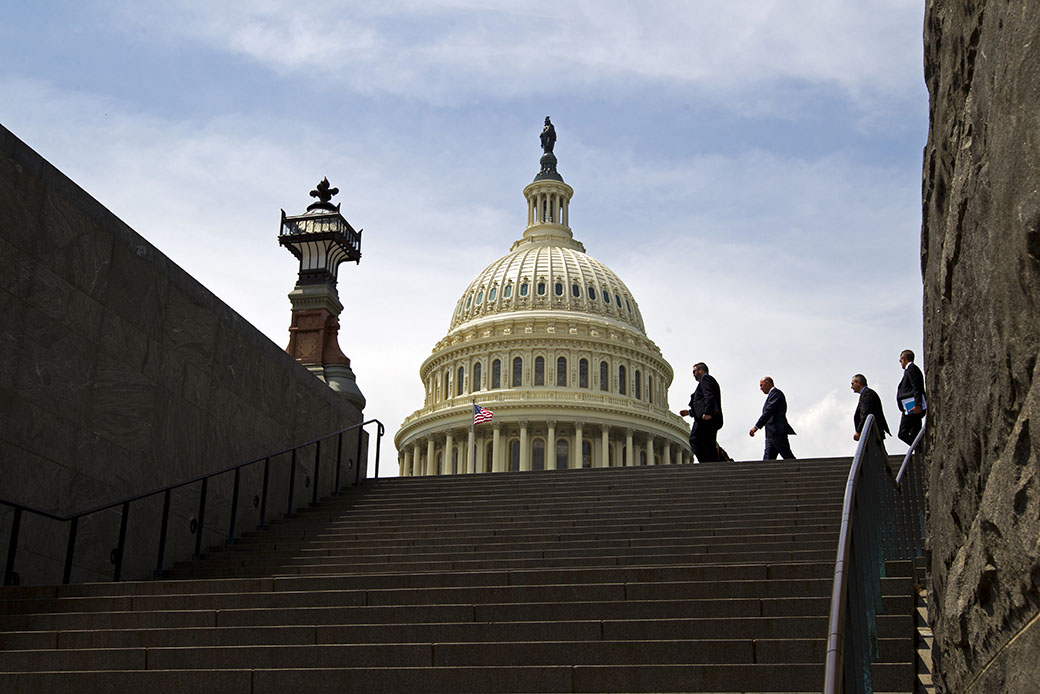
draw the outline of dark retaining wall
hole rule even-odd
[[[183,480],[314,438],[361,421],[362,414],[15,136],[0,125],[0,497],[64,515]],[[24,516],[16,568],[23,583],[60,581],[67,530],[55,523]],[[105,580],[111,573],[110,554],[116,543],[119,515],[111,511],[86,520],[80,529],[73,580]],[[160,497],[132,507],[125,576],[146,576],[155,565]],[[174,494],[168,558],[184,559],[194,544],[189,521],[197,514],[199,484]],[[210,484],[204,545],[218,542],[228,526],[231,474]],[[262,465],[243,475],[238,528],[249,531],[257,524]],[[288,455],[272,462],[270,519],[281,516],[288,507]],[[294,502],[304,504],[311,498],[313,451],[300,457]],[[6,556],[12,513],[0,507],[0,563]],[[323,495],[332,489],[331,462],[322,465],[320,484]],[[343,461],[355,458],[356,439],[349,439]],[[284,279],[287,292],[295,279],[288,273]]]
[[[923,239],[925,367],[930,397],[930,520],[933,588],[931,610],[935,639],[935,676],[939,689],[950,692],[1040,692],[1040,451],[1040,85],[1040,3],[1035,0],[931,0],[925,15],[925,74],[930,96],[930,133],[923,159]]]

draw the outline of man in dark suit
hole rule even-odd
[[[715,378],[709,375],[707,364],[700,362],[693,366],[693,374],[698,385],[690,400],[689,409],[680,410],[680,416],[691,416],[693,420],[690,436],[691,450],[699,462],[712,462],[720,460],[717,441],[717,432],[723,425],[720,388]]]
[[[927,406],[925,398],[924,376],[921,370],[913,363],[914,353],[910,350],[904,350],[900,355],[899,360],[904,372],[900,383],[897,389],[897,401],[902,415],[898,430],[898,438],[910,446],[922,428],[922,422]]]
[[[884,415],[881,401],[876,392],[867,387],[867,378],[861,374],[856,374],[851,380],[851,389],[859,395],[859,402],[854,417],[855,434],[852,439],[859,441],[864,424],[868,415],[874,414],[876,425],[883,440],[886,434],[891,435]]]
[[[760,381],[760,388],[767,396],[762,410],[762,414],[753,427],[749,430],[749,435],[753,437],[758,430],[765,428],[765,447],[763,460],[774,460],[779,454],[782,459],[795,459],[791,450],[788,436],[796,433],[786,419],[787,405],[785,396],[775,385],[771,376],[765,376]]]

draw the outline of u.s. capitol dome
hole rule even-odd
[[[527,204],[527,228],[506,255],[492,262],[471,281],[454,307],[447,335],[437,343],[419,370],[426,394],[423,407],[407,417],[395,437],[401,476],[689,463],[688,425],[668,408],[667,393],[674,373],[657,346],[646,334],[639,306],[626,285],[610,268],[587,254],[570,229],[569,204],[574,191],[556,171],[555,132],[541,160],[541,171],[523,191]],[[494,414],[490,419],[474,425],[475,405]]]

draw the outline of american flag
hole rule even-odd
[[[473,406],[474,410],[474,424],[479,424],[491,420],[493,416],[493,412],[490,410],[474,404]]]

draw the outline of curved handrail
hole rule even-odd
[[[918,433],[907,452],[904,458],[901,466],[895,478],[895,485],[898,487],[901,483],[905,473],[908,469],[912,457],[923,438],[926,429],[922,427],[921,431]]]
[[[7,555],[3,576],[3,586],[18,582],[14,567],[22,513],[26,512],[58,522],[70,523],[62,583],[69,583],[78,525],[80,518],[122,506],[122,516],[117,549],[113,551],[115,568],[112,580],[120,580],[129,504],[163,493],[164,498],[156,574],[157,578],[163,571],[166,533],[172,491],[198,482],[202,482],[198,513],[195,558],[199,557],[208,481],[214,477],[231,472],[235,473],[228,542],[232,542],[235,535],[236,512],[238,503],[239,481],[242,468],[264,461],[264,473],[260,527],[264,525],[268,488],[268,469],[272,458],[287,453],[293,454],[289,485],[289,516],[293,510],[294,472],[296,468],[297,451],[312,445],[316,446],[312,504],[317,503],[318,493],[317,479],[321,442],[332,437],[338,438],[335,478],[336,491],[340,488],[340,462],[342,458],[343,435],[356,429],[360,430],[374,422],[377,426],[375,477],[378,478],[381,439],[385,432],[385,427],[378,419],[370,419],[297,445],[264,455],[157,489],[65,516],[60,515],[24,504],[0,498],[0,505],[14,509]],[[362,438],[359,433],[355,479],[354,484],[360,484]]]
[[[841,680],[844,670],[845,599],[847,594],[849,555],[851,544],[853,506],[855,499],[857,484],[867,442],[875,431],[874,417],[871,413],[867,418],[862,429],[862,434],[851,466],[845,490],[834,575],[828,624],[827,649],[824,690],[825,694],[837,694],[842,691]]]

